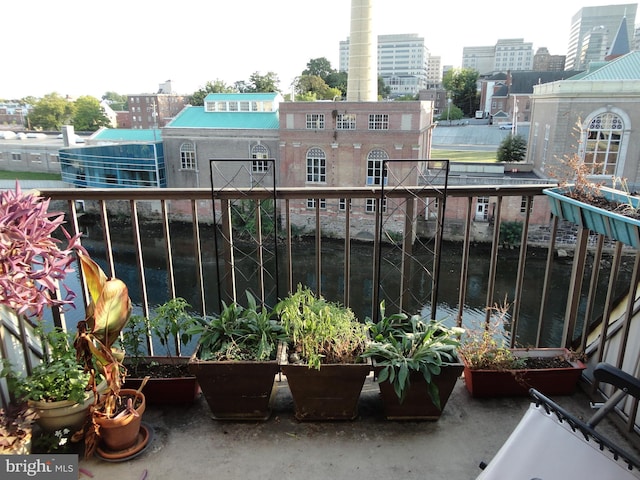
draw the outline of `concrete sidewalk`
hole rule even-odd
[[[364,384],[359,407],[359,418],[350,422],[297,422],[293,416],[293,406],[286,380],[284,376],[277,384],[277,393],[271,418],[264,422],[227,422],[214,420],[203,397],[191,407],[148,407],[143,420],[153,431],[153,437],[147,449],[136,458],[120,463],[110,463],[97,458],[80,461],[80,467],[90,472],[96,479],[141,480],[193,480],[198,479],[251,480],[255,479],[354,480],[398,479],[459,480],[474,479],[481,471],[478,465],[481,461],[489,462],[523,416],[530,402],[528,398],[472,399],[460,379],[440,419],[436,422],[407,422],[389,421],[384,418],[377,385],[370,376]],[[588,418],[592,413],[586,396],[580,392],[572,396],[554,398],[558,403],[573,414]],[[598,428],[627,449],[632,450],[611,424],[605,422]]]

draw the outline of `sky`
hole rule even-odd
[[[88,95],[101,98],[107,90],[122,94],[155,93],[162,82],[170,79],[174,93],[188,95],[205,86],[208,81],[222,80],[230,86],[237,81],[248,81],[252,73],[276,73],[281,91],[288,92],[293,79],[305,69],[309,60],[326,56],[334,69],[339,69],[339,42],[348,38],[350,26],[350,0],[272,0],[213,1],[189,0],[163,2],[144,0],[60,0],[33,0],[27,3],[14,1],[3,4],[4,69],[0,74],[0,99],[18,99],[27,96],[39,97],[52,92],[73,97]],[[374,35],[415,33],[423,37],[431,55],[442,57],[442,65],[461,66],[463,46],[489,46],[504,38],[521,38],[533,44],[534,53],[539,47],[547,47],[552,55],[566,55],[571,19],[582,7],[626,3],[591,0],[550,0],[497,2],[472,0],[445,1],[411,0],[373,0]]]

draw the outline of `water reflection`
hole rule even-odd
[[[517,333],[518,344],[525,346],[535,344],[546,260],[546,249],[529,249],[523,286],[523,294]],[[463,323],[468,326],[484,321],[488,286],[490,245],[479,244],[472,247],[469,261],[466,296],[463,311]],[[183,297],[197,310],[201,310],[195,254],[191,229],[178,226],[172,233],[172,246],[176,283],[176,295]],[[161,230],[147,226],[142,234],[144,266],[149,304],[153,306],[163,303],[169,298],[169,287],[166,269],[166,251]],[[436,318],[453,325],[457,316],[462,252],[462,244],[444,241]],[[373,281],[373,245],[365,243],[353,243],[351,255],[351,294],[350,305],[361,320],[372,315]],[[545,315],[541,338],[543,346],[557,344],[562,334],[562,326],[571,272],[570,264],[556,260],[551,280],[551,294]],[[322,240],[322,295],[331,300],[342,302],[345,282],[343,241]],[[130,233],[122,228],[113,244],[116,273],[130,287],[130,294],[139,314],[142,295]],[[505,249],[499,254],[494,298],[489,303],[513,302],[517,279],[518,251]],[[218,312],[216,258],[212,232],[201,232],[206,311],[211,314]],[[314,241],[298,241],[293,245],[293,284],[302,283],[316,289],[314,248]],[[410,286],[415,302],[407,307],[408,311],[429,314],[431,289],[429,275],[420,272],[412,277]],[[82,243],[107,272],[101,233],[89,230]],[[238,292],[247,287],[255,276],[255,264],[248,258],[239,257],[238,264],[243,273],[238,278]],[[594,318],[602,313],[608,280],[608,268],[600,273]],[[280,255],[280,294],[286,293],[286,276],[283,251]],[[70,310],[66,315],[68,327],[73,328],[80,319],[80,310]],[[624,265],[618,279],[620,291],[629,284],[629,268]],[[413,253],[424,263],[432,262],[432,253],[426,249]],[[383,251],[390,263],[399,262],[392,250]],[[79,292],[78,278],[71,278],[69,284]],[[384,278],[385,282],[398,281],[392,274]],[[387,312],[393,312],[391,298],[387,303]],[[393,290],[393,285],[384,285],[384,291]],[[578,321],[576,337],[583,326]],[[586,299],[582,300],[581,311],[585,310]],[[587,268],[586,281],[591,276]],[[275,304],[275,294],[270,301]],[[268,258],[267,263],[276,261]]]

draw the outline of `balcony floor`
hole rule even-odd
[[[297,422],[292,414],[293,406],[286,380],[284,376],[278,383],[272,418],[264,422],[225,422],[212,419],[206,401],[202,397],[191,407],[148,407],[143,421],[153,428],[154,436],[150,446],[138,457],[122,463],[110,463],[99,459],[81,460],[79,465],[93,474],[95,478],[143,479],[155,480],[212,478],[234,480],[301,478],[306,480],[347,479],[427,479],[432,480],[473,479],[480,474],[479,462],[489,462],[524,414],[530,402],[528,398],[472,399],[460,379],[440,419],[436,422],[406,422],[388,421],[383,417],[377,385],[370,376],[365,383],[359,405],[359,418],[351,422]],[[555,397],[555,401],[573,414],[585,419],[592,415],[587,396],[580,391],[571,396]],[[607,419],[597,429],[630,452],[634,450]]]

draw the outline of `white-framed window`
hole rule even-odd
[[[307,199],[307,208],[310,209],[315,209],[316,207],[316,199],[315,199],[309,198],[311,199]],[[323,210],[327,209],[326,208],[326,199],[322,198],[320,199],[319,200],[319,208]]]
[[[522,196],[521,198],[520,213],[524,214],[527,213],[527,198],[526,196]],[[529,206],[529,212],[531,212],[533,208],[533,203],[534,199],[535,198],[531,197],[531,202]]]
[[[366,185],[382,185],[383,169],[383,161],[390,158],[384,150],[374,149],[367,155],[367,170]],[[386,185],[386,178],[385,183]]]
[[[60,162],[58,154],[50,154],[50,163],[56,164]]]
[[[307,171],[306,180],[309,183],[326,183],[326,155],[322,149],[315,147],[308,150],[306,158]]]
[[[21,153],[16,153],[12,152],[11,155],[11,160],[14,161],[20,161],[22,160],[21,155]]]
[[[369,198],[371,199],[366,199],[365,206],[365,212],[368,213],[375,213],[376,211],[376,199],[373,199]],[[383,199],[382,211],[386,213],[387,207],[387,198]]]
[[[369,130],[389,130],[389,114],[370,114],[369,117],[369,127],[368,125]]]
[[[336,120],[336,128],[346,130],[356,130],[356,114],[338,114]]]
[[[351,204],[351,199],[341,198],[340,197],[338,204],[338,210],[342,212],[348,211],[347,210],[347,206],[350,212],[351,211],[352,203]]]
[[[181,165],[181,169],[186,170],[196,170],[196,164],[197,166],[196,157],[195,146],[191,142],[186,142],[181,145],[180,150]]]
[[[598,175],[615,175],[618,159],[624,126],[622,120],[618,115],[608,112],[595,116],[589,123],[586,133],[586,140],[584,143],[584,153],[583,157],[585,166],[589,167],[591,174]]]
[[[251,149],[251,156],[253,160],[252,165],[252,171],[256,173],[265,173],[268,171],[270,162],[264,161],[264,160],[269,158],[269,151],[267,147],[261,144],[255,144]]]
[[[306,114],[306,129],[324,129],[325,125],[325,119],[324,114]]]

